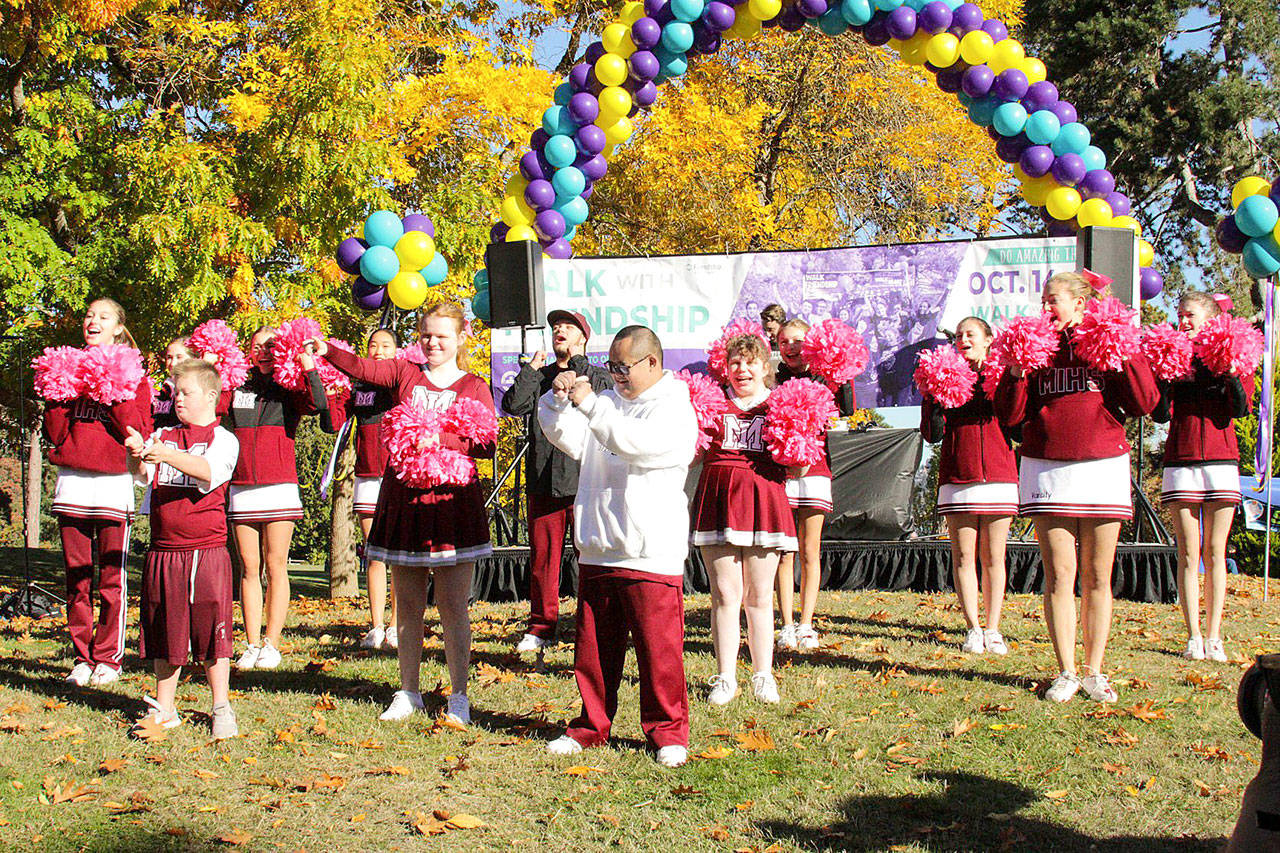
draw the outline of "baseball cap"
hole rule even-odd
[[[591,335],[591,328],[587,320],[583,314],[562,309],[558,309],[550,312],[547,316],[547,322],[549,326],[553,326],[557,323],[564,322],[571,323],[579,328],[588,340]]]

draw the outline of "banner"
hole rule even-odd
[[[890,245],[804,251],[656,257],[543,260],[547,310],[564,309],[582,312],[592,327],[587,357],[602,364],[613,335],[627,324],[650,326],[662,340],[667,368],[705,369],[705,349],[729,320],[742,316],[758,321],[761,309],[772,303],[780,304],[789,316],[814,322],[831,317],[841,318],[861,332],[871,354],[871,367],[854,383],[859,407],[915,406],[921,401],[912,381],[917,353],[933,345],[941,329],[951,329],[966,316],[975,315],[996,326],[1011,317],[1039,312],[1042,286],[1054,272],[1075,269],[1076,239],[1038,237]],[[492,338],[492,373],[495,402],[515,378],[521,354],[550,349],[547,332],[495,329]]]
[[[1274,481],[1266,481],[1264,477],[1240,475],[1239,478],[1242,495],[1242,517],[1247,530],[1265,531],[1269,528],[1266,520],[1268,499],[1270,497],[1271,508],[1270,527],[1271,531],[1280,533],[1280,496],[1275,493],[1276,485]]]

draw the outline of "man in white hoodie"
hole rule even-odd
[[[608,741],[630,634],[635,643],[639,677],[641,727],[660,764],[677,768],[688,759],[688,696],[683,664],[684,609],[681,589],[689,536],[688,501],[683,488],[696,445],[697,423],[686,384],[664,369],[662,347],[652,329],[630,325],[617,333],[610,347],[608,367],[615,389],[595,394],[586,378],[563,371],[539,402],[538,419],[547,439],[581,464],[574,510],[574,536],[579,555],[579,602],[576,617],[575,676],[584,706],[565,734],[547,745],[552,754],[573,754]]]

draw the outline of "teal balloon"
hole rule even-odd
[[[431,260],[420,272],[429,286],[435,286],[444,282],[448,273],[448,265],[446,260],[441,252],[436,251]]]
[[[573,140],[569,135],[557,134],[550,137],[547,141],[544,148],[544,155],[550,163],[558,169],[572,165],[577,155],[577,150]]]
[[[578,124],[570,116],[566,107],[558,105],[553,105],[545,110],[542,116],[542,128],[549,136],[562,135],[572,136],[578,128]]]
[[[684,54],[692,46],[694,38],[693,28],[689,24],[679,20],[668,23],[662,27],[661,44],[674,54]]]
[[[1054,140],[1051,147],[1055,155],[1074,154],[1080,155],[1089,147],[1091,136],[1087,127],[1079,122],[1072,122],[1061,126],[1058,134]]]
[[[663,62],[661,66],[661,71],[667,78],[684,76],[689,64],[683,55],[673,55],[671,59],[667,62]]]
[[[476,294],[471,301],[471,308],[474,315],[483,322],[489,322],[490,318],[490,294],[487,290]]]
[[[704,0],[670,0],[670,10],[676,20],[690,24],[699,19],[704,9]]]
[[[840,8],[841,14],[851,26],[863,26],[873,18],[874,10],[869,0],[843,0]]]
[[[378,244],[370,246],[360,258],[360,273],[366,280],[375,285],[384,286],[400,272],[400,261],[395,251],[386,245]]]
[[[906,0],[905,5],[917,12],[921,11],[923,8],[931,0]]]
[[[1093,145],[1089,145],[1081,152],[1079,152],[1081,157],[1084,161],[1087,171],[1092,171],[1102,169],[1106,167],[1107,161],[1106,154],[1098,147]]]
[[[1280,219],[1280,213],[1275,202],[1265,195],[1252,195],[1243,200],[1235,212],[1235,222],[1240,231],[1250,237],[1257,238],[1270,234]]]
[[[364,226],[364,240],[373,246],[379,246],[393,248],[405,232],[401,218],[391,211],[380,210],[371,214],[366,220]]]
[[[1013,137],[1020,133],[1028,123],[1028,115],[1026,109],[1017,101],[1001,103],[992,114],[991,124],[1003,137]]]
[[[566,106],[574,93],[572,86],[568,83],[563,83],[556,87],[554,91],[554,101],[557,105]]]
[[[959,6],[963,5],[966,0],[943,0],[950,9],[954,12]]]
[[[902,5],[903,5],[903,0],[874,0],[874,5],[877,10],[886,12],[890,12]]]
[[[473,285],[477,293],[488,290],[489,286],[489,275],[487,269],[481,268],[473,278]]]
[[[1028,116],[1024,129],[1028,137],[1035,145],[1052,145],[1061,130],[1061,122],[1055,114],[1046,109],[1041,109]]]
[[[968,115],[971,121],[980,126],[992,126],[994,113],[997,105],[993,100],[987,97],[972,100],[968,107]]]
[[[585,188],[586,180],[580,169],[574,166],[557,169],[553,176],[551,182],[558,199],[562,198],[567,199],[580,195]]]
[[[844,18],[841,9],[837,7],[831,8],[818,19],[818,28],[825,34],[831,36],[838,36],[845,32],[849,26],[848,22]]]
[[[575,226],[586,221],[589,215],[589,208],[586,201],[579,196],[556,203],[554,207],[564,218],[568,226]]]
[[[567,242],[571,242],[576,234],[576,224],[567,228],[562,238]]]
[[[1242,258],[1246,271],[1255,278],[1261,279],[1270,277],[1280,271],[1280,247],[1269,237],[1254,237],[1247,242],[1242,253]]]

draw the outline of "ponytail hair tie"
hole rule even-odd
[[[1222,313],[1231,313],[1234,308],[1234,303],[1230,296],[1223,293],[1215,293],[1210,296],[1217,304]]]
[[[1088,269],[1081,269],[1080,274],[1093,289],[1098,292],[1102,292],[1113,283],[1113,279],[1107,276],[1095,272]]]

